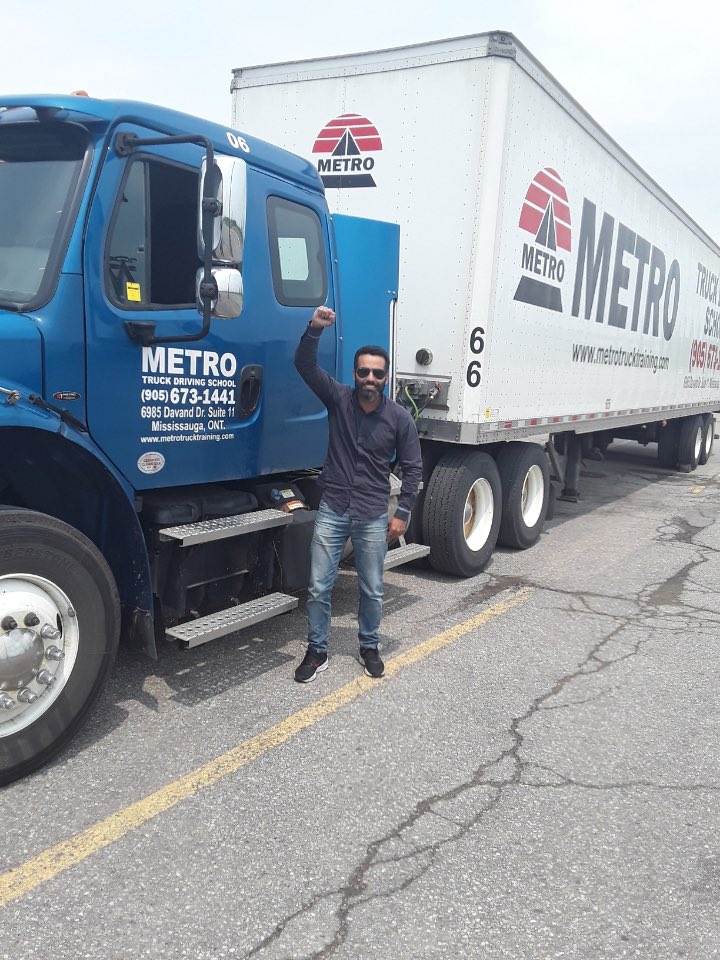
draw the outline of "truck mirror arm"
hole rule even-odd
[[[212,181],[210,177],[205,177],[202,201],[202,229],[204,246],[203,269],[203,277],[199,289],[203,309],[202,313],[203,323],[201,330],[196,334],[161,337],[155,337],[155,324],[151,321],[125,321],[124,327],[130,339],[144,346],[163,343],[193,342],[204,339],[209,332],[211,320],[212,302],[218,295],[217,285],[212,275],[212,248],[214,219],[218,212],[219,206],[217,198],[211,193]],[[187,143],[196,143],[205,147],[208,168],[214,169],[214,148],[209,138],[199,135],[165,136],[150,138],[140,138],[135,133],[121,132],[115,136],[115,149],[119,156],[129,156],[138,148],[144,146]]]
[[[129,338],[143,346],[148,346],[156,342],[155,334],[156,324],[154,321],[142,321],[126,320],[124,323],[124,328]]]

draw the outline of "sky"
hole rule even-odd
[[[716,185],[717,155],[720,151],[720,56],[718,52],[720,4],[706,0],[605,0],[598,4],[575,0],[340,0],[313,3],[304,0],[215,0],[207,4],[178,0],[166,5],[146,0],[123,0],[123,4],[84,0],[3,0],[3,55],[0,64],[0,94],[67,93],[82,87],[95,97],[136,99],[165,105],[229,125],[231,116],[230,84],[234,67],[378,49],[500,29],[512,32],[594,118],[716,241],[720,242],[720,192]]]

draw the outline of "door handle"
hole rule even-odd
[[[239,379],[239,395],[237,412],[239,417],[248,417],[255,411],[259,402],[263,377],[263,366],[256,364],[248,364],[241,369]]]

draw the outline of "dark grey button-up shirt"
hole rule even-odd
[[[367,415],[359,406],[354,389],[335,380],[317,364],[317,351],[320,334],[308,328],[301,339],[295,355],[295,365],[303,379],[328,409],[329,439],[327,459],[318,481],[325,501],[332,510],[341,515],[348,511],[352,519],[369,520],[382,516],[388,510],[390,464],[395,453],[402,472],[402,487],[395,515],[400,519],[407,521],[422,478],[422,465],[420,444],[415,424],[407,410],[384,395],[377,410]]]

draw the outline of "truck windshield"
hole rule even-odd
[[[81,128],[57,123],[13,123],[0,126],[0,301],[23,305],[35,300],[50,284],[58,268],[70,206],[87,146],[87,135]]]

